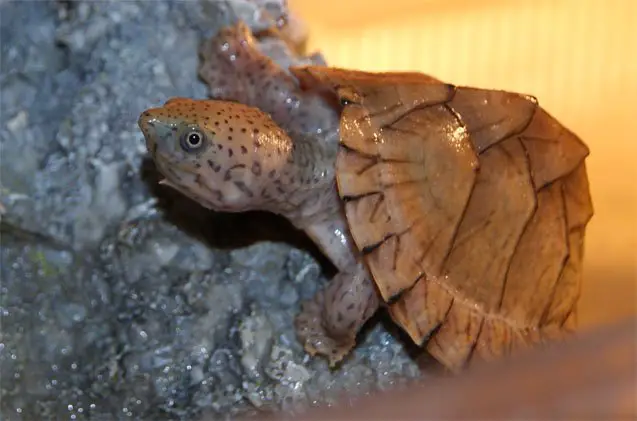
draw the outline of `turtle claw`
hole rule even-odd
[[[355,346],[355,338],[335,338],[329,335],[323,324],[322,310],[323,306],[323,294],[319,293],[314,299],[304,302],[301,307],[301,311],[295,321],[295,325],[298,337],[306,352],[313,357],[319,355],[327,358],[330,368],[333,368],[345,358]]]

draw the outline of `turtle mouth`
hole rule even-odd
[[[167,186],[188,197],[208,209],[218,212],[235,212],[236,208],[225,202],[222,189],[216,189],[209,186],[193,166],[182,163],[167,162],[158,157],[156,161],[156,167],[158,171],[163,177],[157,182],[161,185]]]
[[[182,185],[186,180],[190,181],[199,175],[194,165],[184,161],[175,159],[171,155],[163,153],[160,151],[156,151],[152,158],[158,171],[172,184]]]

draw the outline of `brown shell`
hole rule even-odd
[[[513,349],[561,336],[573,326],[582,277],[583,242],[586,224],[593,214],[585,163],[589,150],[581,140],[538,106],[536,98],[509,92],[453,86],[419,73],[372,73],[314,66],[291,69],[301,83],[331,87],[344,105],[340,121],[341,145],[336,165],[338,187],[353,238],[362,253],[393,319],[402,326],[416,343],[425,345],[431,354],[451,369],[459,369],[476,357],[490,360]]]

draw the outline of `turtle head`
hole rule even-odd
[[[266,208],[268,200],[268,193],[279,183],[292,152],[292,142],[288,135],[266,114],[258,109],[234,102],[214,100],[199,100],[183,98],[172,98],[160,107],[146,110],[139,117],[138,124],[145,137],[147,148],[159,171],[166,178],[159,183],[169,185],[208,208],[219,211],[234,212]]]

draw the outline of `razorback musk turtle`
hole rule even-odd
[[[447,368],[456,371],[475,360],[492,359],[520,348],[562,337],[574,328],[581,284],[585,228],[593,213],[585,163],[589,150],[581,140],[541,108],[532,96],[501,91],[453,86],[423,74],[402,72],[374,73],[319,66],[290,67],[288,74],[255,50],[251,36],[241,24],[220,34],[226,45],[216,53],[235,54],[233,79],[265,104],[274,102],[267,92],[276,92],[279,99],[294,98],[296,106],[283,113],[278,103],[260,108],[236,101],[171,98],[162,107],[145,110],[138,120],[150,153],[166,183],[210,209],[231,212],[261,209],[281,214],[309,235],[340,271],[313,299],[304,303],[296,321],[297,333],[308,353],[326,355],[333,366],[355,346],[356,333],[380,306],[386,307],[393,320]],[[295,124],[294,113],[305,100],[333,97],[337,128],[310,130],[312,113],[303,113],[306,124]]]

